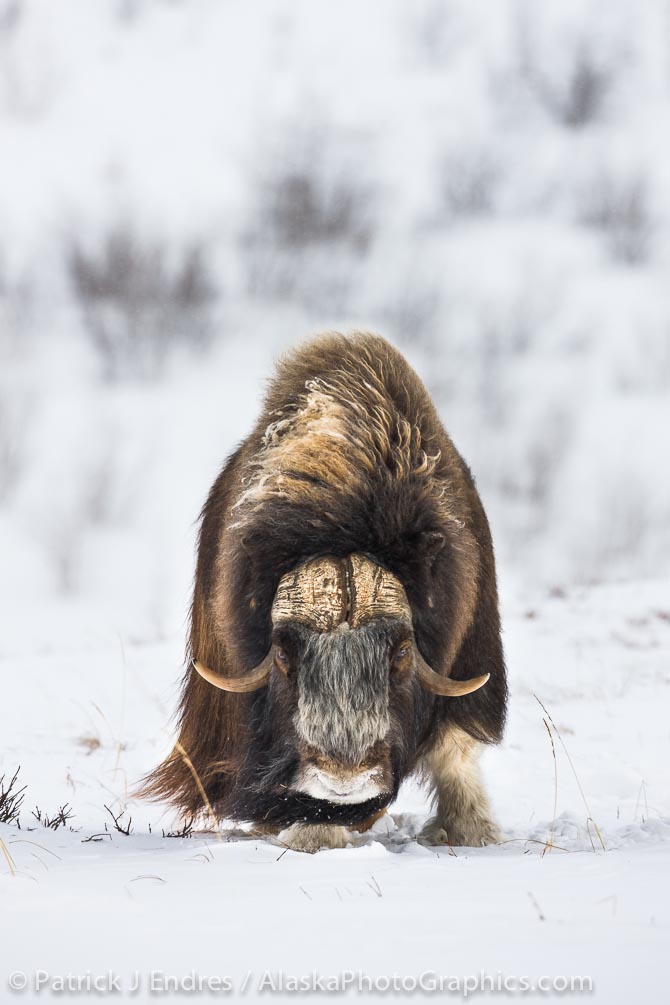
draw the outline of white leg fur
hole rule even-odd
[[[435,815],[425,825],[418,839],[422,843],[428,845],[479,846],[494,843],[500,839],[500,832],[491,818],[489,804],[481,779],[478,758],[482,745],[457,727],[447,730],[442,738],[424,759],[423,771],[434,791]]]
[[[314,853],[322,849],[344,848],[353,842],[353,836],[346,827],[337,825],[323,824],[310,824],[296,823],[282,831],[277,836],[279,841],[293,850]]]

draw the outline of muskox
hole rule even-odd
[[[205,806],[218,817],[242,821],[298,850],[346,846],[353,830],[366,830],[395,798],[402,781],[415,771],[431,785],[436,811],[419,836],[425,844],[482,845],[498,839],[476,762],[482,744],[501,739],[507,696],[492,544],[487,520],[470,471],[443,427],[424,385],[397,350],[378,335],[323,334],[279,362],[256,427],[227,461],[208,495],[201,517],[187,665],[179,713],[180,737],[171,755],[144,781],[143,794],[171,800],[186,815],[197,815]]]

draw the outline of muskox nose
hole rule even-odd
[[[356,771],[330,771],[311,764],[302,768],[293,786],[295,790],[303,792],[315,798],[335,803],[350,804],[361,803],[379,796],[385,789],[383,771],[380,765]]]

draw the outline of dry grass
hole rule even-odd
[[[592,826],[603,851],[607,851],[599,828],[594,818],[571,757],[568,751],[560,731],[553,720],[545,705],[537,695],[533,695],[546,715],[545,726],[547,726],[547,720],[560,743],[571,769],[587,813],[586,825],[593,852],[596,848],[591,833]],[[553,848],[553,834],[554,826],[552,823],[551,845]],[[555,749],[552,741],[552,747],[555,761]],[[555,820],[555,811],[554,812],[554,822]]]
[[[197,772],[189,756],[181,743],[178,740],[175,744],[175,748],[178,752],[191,773],[200,794],[203,804],[207,811],[214,830],[219,841],[223,841],[220,831],[217,819],[203,785]]]
[[[98,737],[90,735],[83,735],[76,740],[79,746],[85,749],[88,755],[89,755],[101,748],[102,744]]]
[[[0,848],[7,862],[11,875],[14,876],[16,875],[16,868],[11,855],[9,851],[1,837],[0,839]]]
[[[646,784],[643,778],[640,784],[635,809],[634,820],[637,820],[638,814],[642,800],[644,803],[644,813],[641,814],[642,823],[649,819],[649,808],[647,798]]]
[[[544,850],[543,855],[547,850],[551,851],[554,846],[554,836],[557,811],[558,781],[556,752],[553,738],[549,724],[546,718],[543,718],[543,722],[547,731],[551,745],[554,770],[554,800],[552,822],[549,840]]]

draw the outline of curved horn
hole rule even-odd
[[[431,669],[421,656],[416,646],[416,672],[421,685],[431,692],[443,696],[462,696],[474,692],[486,684],[490,677],[488,673],[481,676],[462,681],[442,676]]]
[[[239,693],[253,692],[267,684],[274,657],[274,652],[271,648],[264,660],[256,667],[242,676],[236,677],[229,677],[211,670],[196,659],[192,660],[193,666],[200,676],[214,686],[225,691]]]

